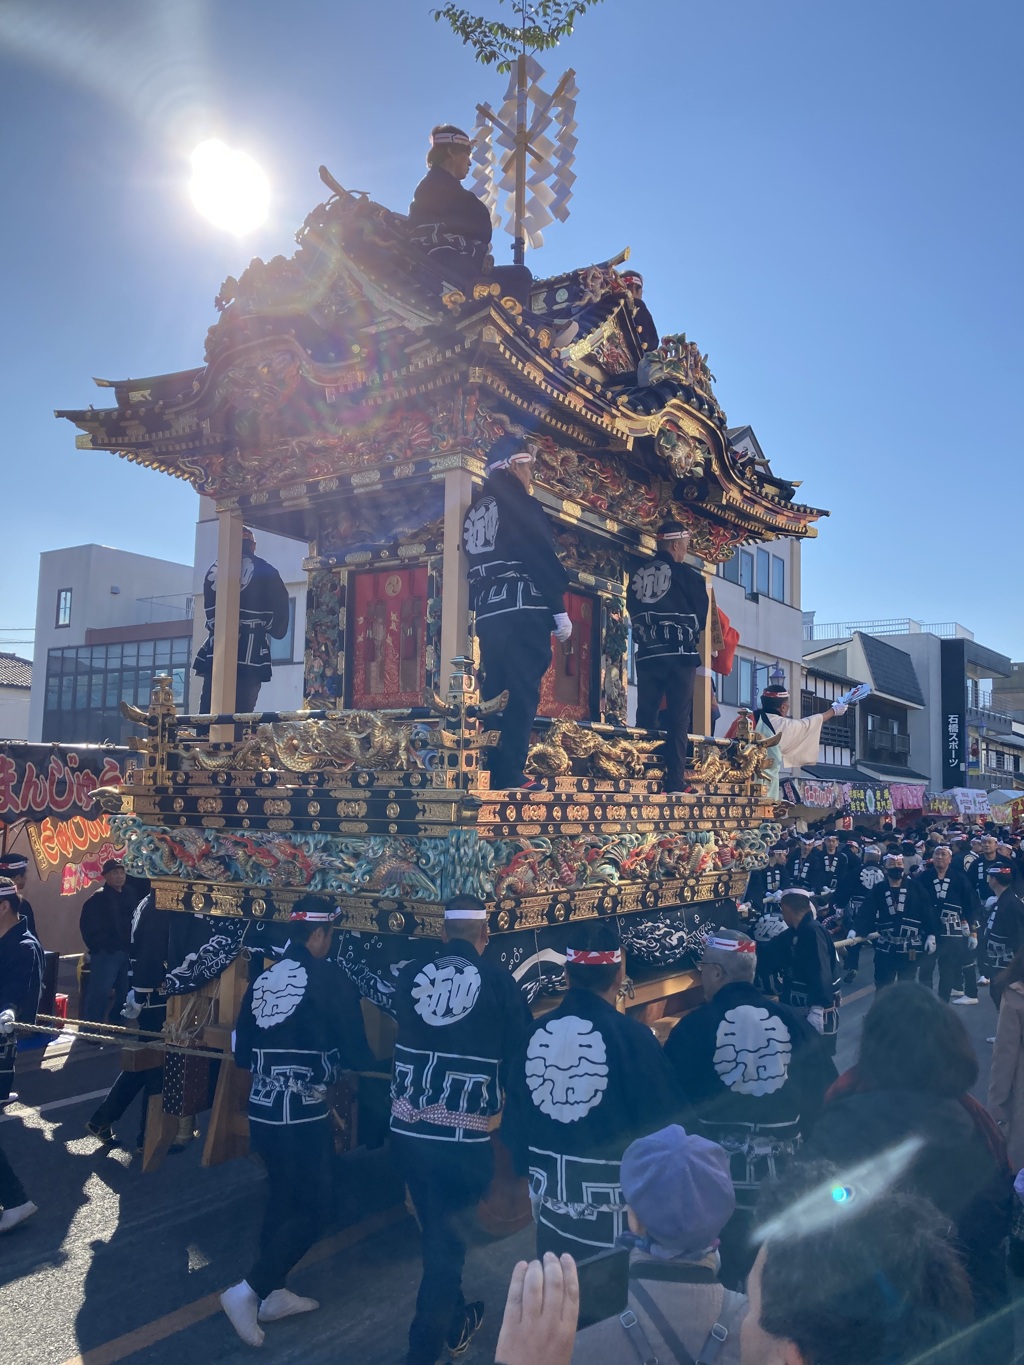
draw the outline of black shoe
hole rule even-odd
[[[843,977],[844,982],[848,984],[853,982],[857,976],[857,970],[848,970]]]
[[[463,1306],[460,1317],[448,1334],[446,1344],[451,1356],[456,1357],[466,1352],[473,1338],[482,1325],[484,1317],[484,1303],[480,1300]]]
[[[103,1145],[116,1148],[119,1144],[115,1137],[109,1124],[102,1124],[89,1120],[85,1126],[87,1132],[99,1140]]]

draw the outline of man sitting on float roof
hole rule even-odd
[[[464,287],[483,277],[491,244],[492,226],[490,213],[483,201],[461,184],[469,172],[473,145],[470,136],[456,125],[444,124],[433,127],[427,159],[428,172],[416,189],[408,214],[413,241],[452,282]],[[525,303],[533,274],[524,266],[491,267],[488,278]]]

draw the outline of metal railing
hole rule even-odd
[[[193,620],[195,598],[195,594],[169,594],[144,597],[135,600],[143,607],[148,609],[143,624],[169,620]]]
[[[975,637],[972,631],[955,622],[923,623],[911,618],[891,618],[876,620],[866,620],[832,623],[804,622],[803,637],[806,641],[832,640],[846,638],[858,631],[871,635],[932,634],[942,638],[953,638],[973,641]]]

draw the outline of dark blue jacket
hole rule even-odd
[[[38,941],[29,931],[25,920],[19,919],[14,927],[0,938],[0,1012],[11,1008],[20,1022],[35,1022],[40,997],[43,963],[43,953]]]

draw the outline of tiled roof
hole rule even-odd
[[[0,687],[13,687],[30,689],[32,678],[32,661],[23,659],[12,653],[0,653]]]
[[[923,707],[925,699],[910,656],[904,651],[864,632],[856,632],[856,637],[860,641],[871,676],[874,689],[879,693]]]
[[[864,774],[874,779],[883,781],[926,782],[930,780],[927,775],[906,767],[865,761],[857,763],[859,770]]]

